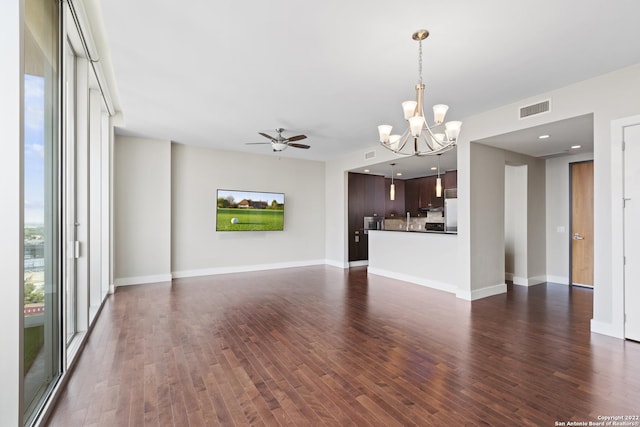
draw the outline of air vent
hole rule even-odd
[[[365,160],[372,159],[376,157],[376,152],[374,149],[373,151],[365,152],[364,157]]]
[[[545,100],[545,101],[520,108],[520,119],[528,117],[542,113],[550,111],[550,100]]]

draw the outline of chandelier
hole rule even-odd
[[[422,41],[430,35],[427,30],[422,29],[412,34],[412,39],[419,42],[419,67],[418,71],[419,79],[416,88],[416,100],[406,101],[402,103],[405,119],[408,123],[408,127],[402,135],[391,134],[392,126],[388,125],[382,125],[378,126],[380,142],[384,147],[399,155],[414,156],[437,155],[450,150],[455,147],[462,123],[458,121],[443,122],[449,106],[442,104],[433,105],[434,122],[430,126],[426,121],[423,110],[423,98],[425,85],[422,80]]]

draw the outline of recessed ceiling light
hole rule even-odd
[[[370,172],[370,170],[368,169],[364,169],[365,174],[366,173]]]
[[[541,135],[537,138],[542,139],[546,139],[550,137],[550,135],[546,134],[542,135]]]
[[[437,170],[437,167],[435,166],[430,168],[432,170]]]
[[[581,145],[575,145],[571,146],[571,149],[578,149],[582,147]]]
[[[402,174],[403,173],[400,172],[396,173],[396,176],[402,176]]]

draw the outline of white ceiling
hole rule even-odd
[[[427,28],[432,34],[424,43],[425,107],[438,103],[450,104],[448,119],[458,119],[630,65],[640,63],[640,50],[636,46],[640,36],[640,2],[636,0],[540,0],[536,1],[406,0],[401,4],[384,0],[299,2],[293,0],[251,1],[88,0],[98,4],[104,29],[103,41],[109,49],[101,57],[110,59],[117,87],[115,106],[123,112],[124,122],[118,132],[222,149],[270,154],[269,145],[243,145],[248,142],[263,142],[258,132],[273,133],[278,126],[291,131],[284,135],[307,134],[311,150],[287,149],[281,156],[323,160],[377,144],[377,124],[387,123],[402,128],[401,102],[412,98],[417,77],[417,44],[410,35],[419,28]]]
[[[593,113],[532,127],[522,130],[485,138],[475,142],[525,154],[534,157],[551,158],[571,154],[575,154],[593,151]],[[549,136],[541,139],[540,136]]]

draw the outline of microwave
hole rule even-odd
[[[377,216],[365,216],[364,219],[363,230],[364,228],[364,233],[367,234],[368,230],[379,230],[383,229],[383,219]]]

